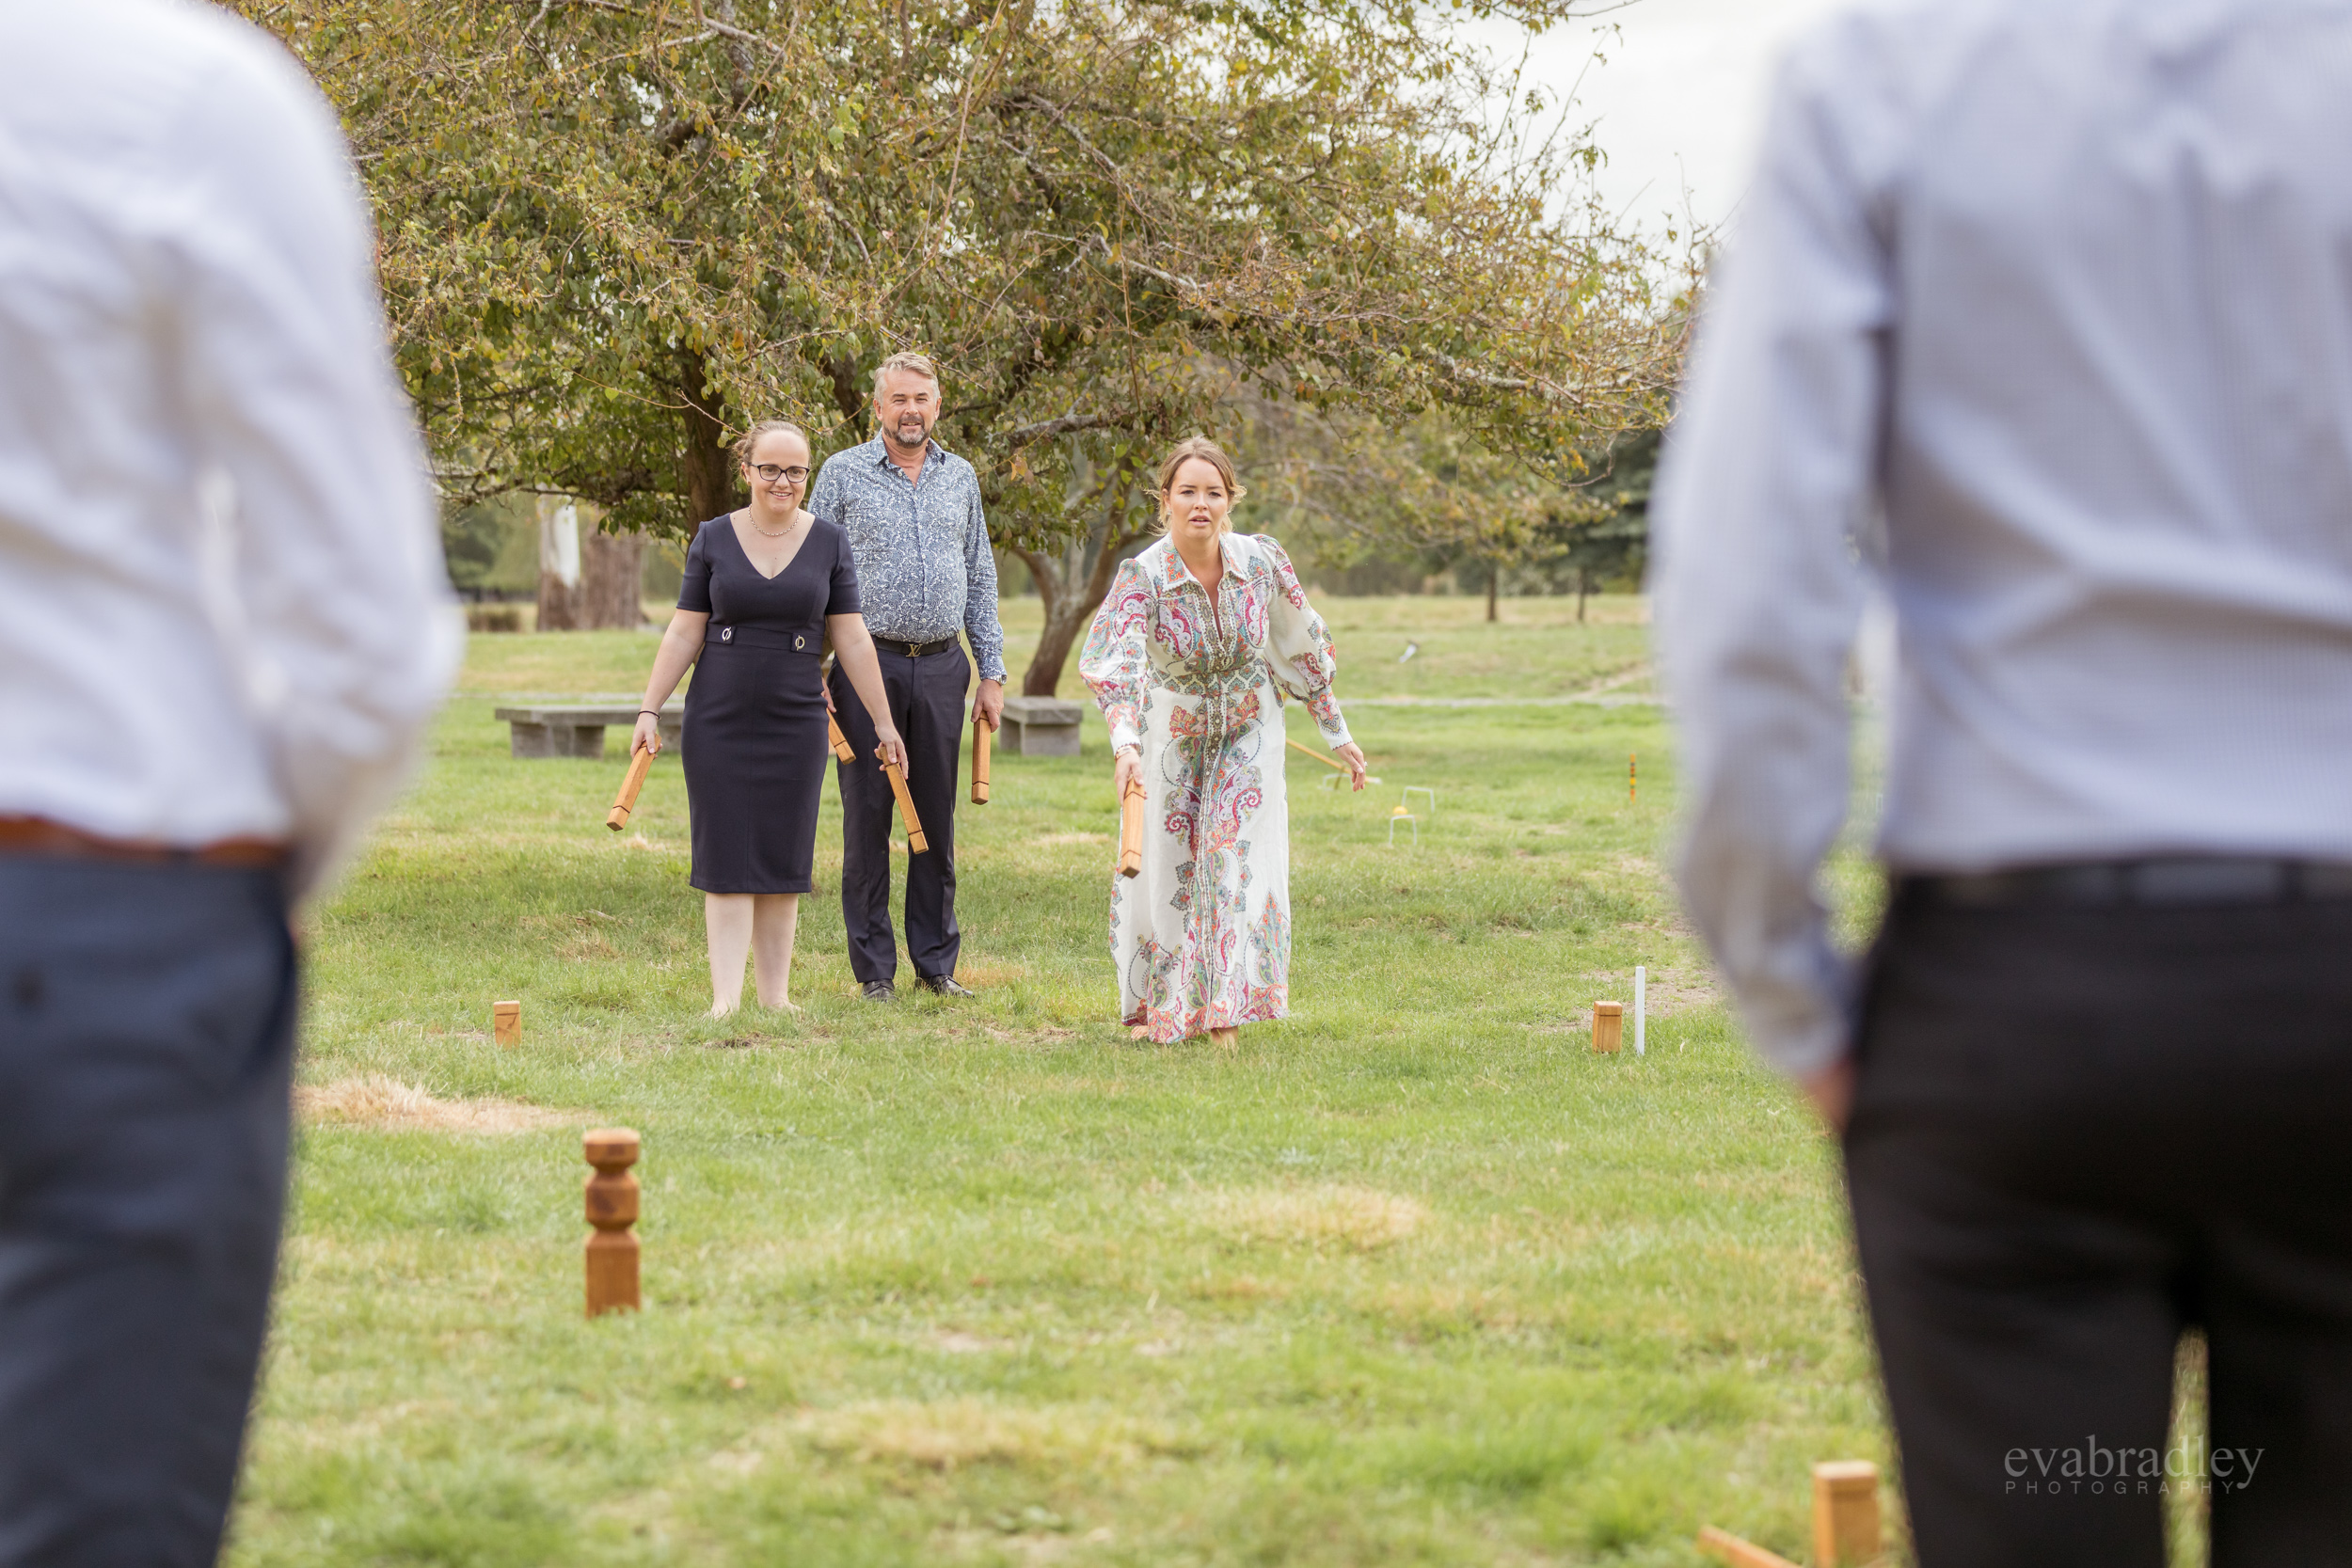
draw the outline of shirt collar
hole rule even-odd
[[[1154,547],[1161,552],[1160,568],[1164,583],[1172,586],[1185,582],[1199,583],[1178,551],[1172,535],[1164,533]],[[1234,575],[1233,533],[1229,530],[1218,536],[1218,546],[1224,572],[1220,585]]]

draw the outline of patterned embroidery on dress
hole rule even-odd
[[[1287,972],[1291,942],[1290,921],[1283,899],[1270,896],[1250,933],[1250,983],[1244,990],[1241,1017],[1246,1020],[1279,1018],[1287,1011]]]

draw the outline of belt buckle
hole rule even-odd
[[[905,644],[907,657],[919,657],[921,644],[911,641]]]

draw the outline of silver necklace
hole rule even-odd
[[[752,518],[755,531],[766,537],[775,538],[787,536],[797,529],[797,522],[788,523],[784,530],[772,531],[766,530],[758,525],[755,518]]]

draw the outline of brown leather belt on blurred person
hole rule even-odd
[[[191,848],[106,838],[39,817],[0,816],[0,853],[102,860],[153,865],[188,865],[233,869],[278,869],[287,863],[290,851],[282,843],[258,838],[229,838]]]

